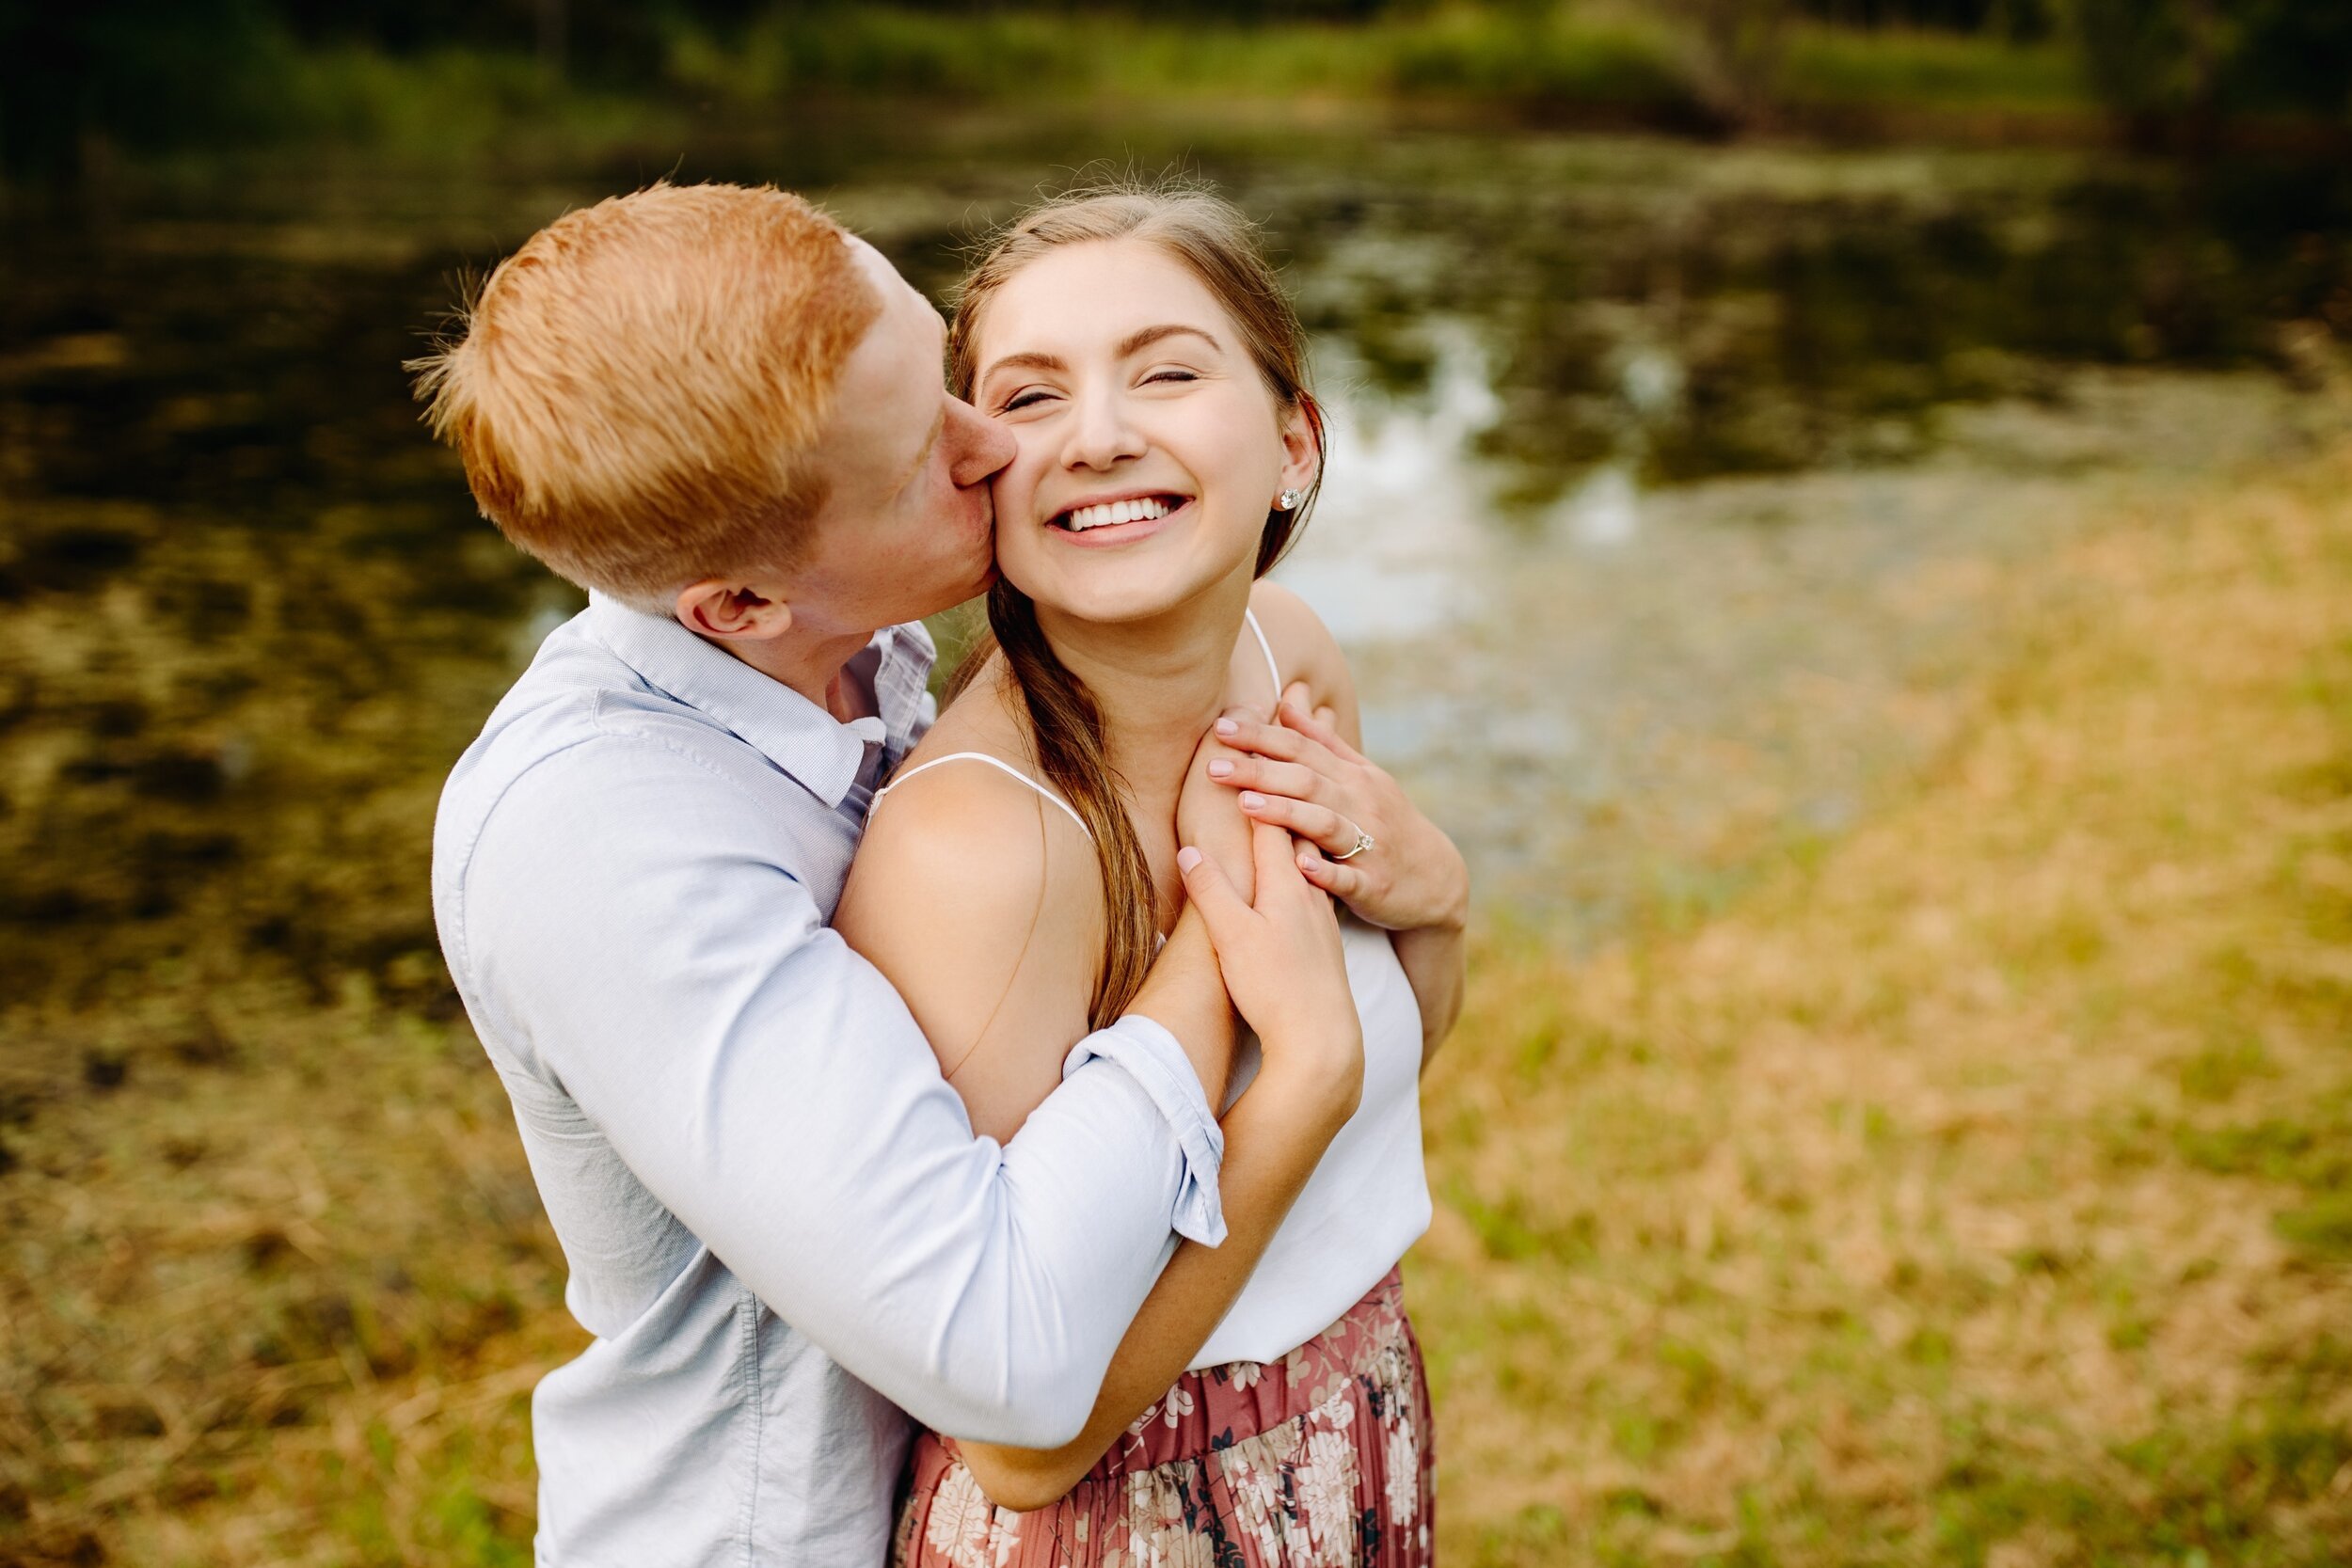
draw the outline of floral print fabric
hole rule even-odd
[[[1421,1352],[1404,1309],[1400,1275],[1393,1270],[1341,1321],[1277,1363],[1236,1362],[1188,1373],[1136,1420],[1069,1495],[1050,1508],[1024,1514],[993,1506],[961,1460],[954,1441],[927,1432],[916,1439],[892,1559],[905,1568],[1427,1568],[1434,1558],[1432,1423]]]

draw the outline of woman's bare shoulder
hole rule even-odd
[[[1079,826],[1007,768],[1027,773],[1007,734],[967,715],[958,723],[945,715],[876,803],[834,921],[836,929],[898,989],[981,1132],[1008,1138],[1056,1081],[1063,1053],[1083,1034],[1100,935],[1100,897],[1090,843]]]
[[[1286,681],[1306,680],[1315,706],[1329,706],[1337,712],[1341,732],[1353,744],[1360,744],[1357,692],[1351,670],[1341,645],[1311,604],[1289,587],[1263,578],[1252,586],[1250,606],[1269,641]]]
[[[878,914],[980,929],[1002,929],[1000,917],[1017,911],[1024,921],[1068,879],[1068,866],[1090,852],[1083,832],[1025,780],[1031,775],[1017,748],[977,724],[951,724],[946,715],[905,761],[872,806],[842,904],[850,922]]]

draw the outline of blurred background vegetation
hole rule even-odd
[[[558,213],[658,178],[773,181],[818,196],[942,297],[976,232],[1084,170],[1188,168],[1261,217],[1310,328],[1335,440],[1320,514],[1282,574],[1323,610],[1357,661],[1371,743],[1466,846],[1481,895],[1471,1010],[1426,1089],[1437,1226],[1406,1265],[1439,1396],[1443,1553],[1455,1563],[2332,1563],[2352,1560],[2352,8],[2335,0],[1532,0],[1486,5],[834,6],[0,1],[0,1563],[527,1563],[532,1520],[528,1388],[580,1340],[505,1105],[440,969],[424,885],[438,783],[539,638],[580,602],[475,518],[452,461],[423,436],[401,369],[476,275]]]
[[[1662,0],[1659,5],[1535,0],[1481,6],[1422,0],[1184,0],[1145,8],[977,4],[955,0],[878,6],[746,0],[531,0],[318,3],[313,0],[136,0],[68,8],[13,0],[0,17],[0,156],[16,175],[82,168],[111,155],[305,137],[393,146],[461,146],[555,119],[578,130],[611,123],[616,99],[652,107],[885,92],[1021,101],[1038,93],[1445,95],[1558,116],[1722,130],[1777,123],[1849,124],[1889,117],[2018,115],[2069,127],[2093,112],[2121,116],[2142,141],[2202,140],[2246,123],[2342,133],[2352,108],[2352,13],[2328,0]]]

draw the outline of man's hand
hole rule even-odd
[[[1216,721],[1210,738],[1224,743],[1216,752],[1205,747],[1196,762],[1215,784],[1239,793],[1240,810],[1254,821],[1279,826],[1298,836],[1298,868],[1312,884],[1342,899],[1361,920],[1396,932],[1433,927],[1459,930],[1468,919],[1469,879],[1466,863],[1450,838],[1422,814],[1393,778],[1351,747],[1326,717],[1308,711],[1305,687],[1295,683],[1284,695],[1274,724],[1230,713]],[[1356,855],[1348,852],[1367,836],[1374,842]]]

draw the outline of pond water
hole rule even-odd
[[[1181,157],[1268,223],[1312,331],[1335,437],[1322,507],[1282,575],[1319,606],[1358,658],[1371,744],[1464,840],[1487,905],[1602,933],[1637,910],[1705,899],[1760,848],[1836,832],[1889,772],[1926,757],[1949,731],[1935,683],[1998,640],[2017,572],[2098,509],[2293,456],[2342,424],[2337,343],[2352,338],[2352,170],[2286,164],[2194,169],[2057,153],[1842,152],[1376,123],[1051,125],[944,114],[736,128],[686,150],[446,169],[326,160],[177,169],[0,214],[0,995],[135,1009],[141,998],[263,973],[327,996],[356,977],[421,1006],[446,1006],[423,890],[431,808],[440,777],[544,629],[579,601],[475,519],[453,465],[419,429],[402,372],[468,266],[480,270],[556,213],[656,176],[773,180],[818,194],[936,293],[974,230],[1090,156],[1153,169]]]

